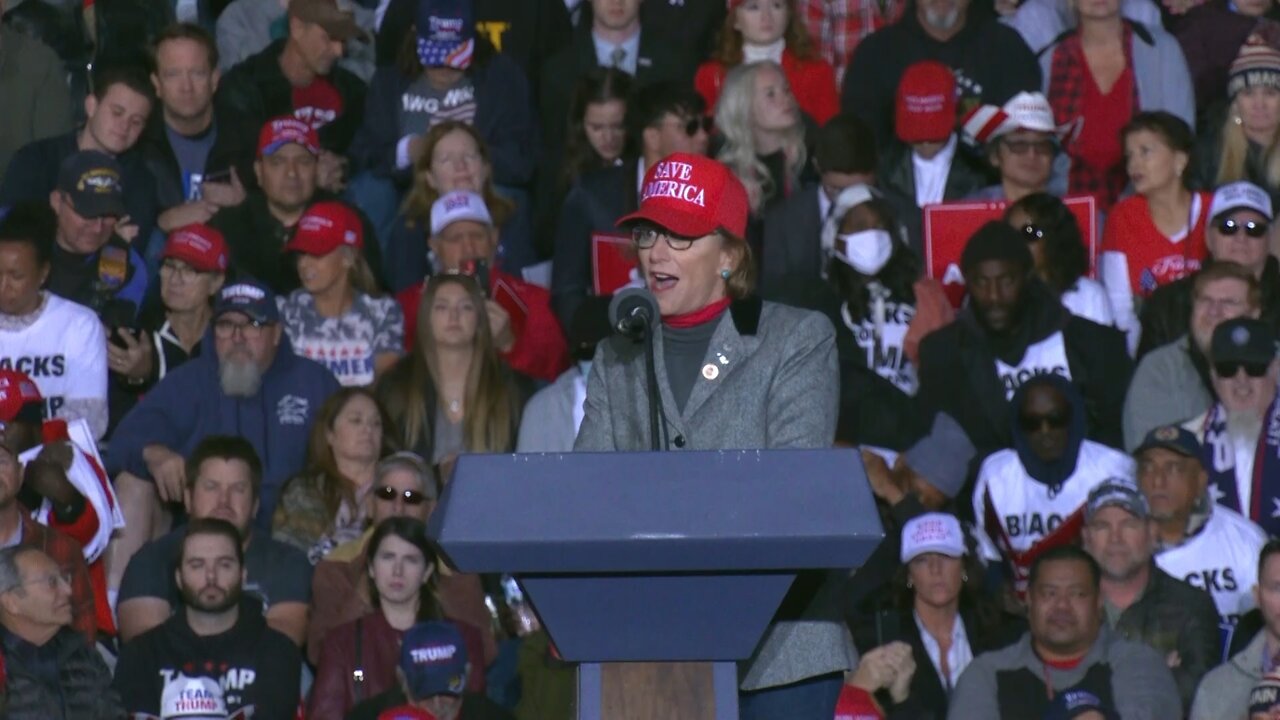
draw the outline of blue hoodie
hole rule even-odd
[[[112,475],[124,470],[141,478],[152,479],[142,455],[144,447],[158,443],[188,458],[202,438],[218,434],[244,437],[253,445],[262,462],[264,475],[256,524],[269,529],[279,491],[286,481],[305,467],[311,427],[322,403],[340,387],[331,372],[316,362],[296,356],[286,334],[282,334],[276,358],[264,376],[259,394],[248,398],[231,398],[221,391],[216,353],[203,353],[166,375],[122,420],[113,437],[107,463]]]

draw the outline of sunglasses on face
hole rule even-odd
[[[688,137],[694,137],[701,130],[710,134],[714,125],[713,118],[706,116],[702,116],[689,119],[684,124],[683,129]]]
[[[1220,234],[1228,236],[1232,236],[1236,235],[1238,231],[1243,230],[1246,235],[1251,238],[1261,238],[1266,236],[1269,231],[1269,224],[1252,221],[1239,222],[1233,219],[1228,218],[1218,222],[1217,229]]]
[[[406,505],[414,506],[422,504],[428,500],[434,500],[434,498],[428,498],[424,493],[414,490],[400,490],[391,486],[383,486],[374,491],[375,497],[380,500],[389,502],[394,501],[397,497],[401,498]]]
[[[1215,363],[1214,368],[1219,377],[1226,378],[1234,378],[1241,369],[1245,370],[1246,375],[1252,378],[1259,378],[1266,375],[1268,368],[1268,363],[1263,363],[1220,362],[1222,363]]]
[[[1041,431],[1046,424],[1050,430],[1058,430],[1065,429],[1069,424],[1071,419],[1069,413],[1051,413],[1043,415],[1034,415],[1020,414],[1019,423],[1022,430],[1028,433]]]
[[[1051,140],[1005,140],[1004,145],[1012,154],[1021,156],[1033,151],[1042,156],[1051,157],[1056,155],[1056,146]]]
[[[1022,232],[1026,241],[1029,242],[1034,242],[1043,239],[1045,235],[1044,231],[1033,224],[1027,224],[1022,228]]]

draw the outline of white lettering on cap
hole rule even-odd
[[[651,198],[670,197],[705,208],[705,190],[699,185],[691,183],[693,168],[692,164],[676,161],[662,161],[655,166],[651,182],[647,183],[642,194],[642,202]]]
[[[938,93],[928,95],[908,95],[904,98],[905,102],[906,110],[911,113],[934,113],[941,112],[945,106],[945,95]]]
[[[446,661],[452,659],[455,655],[457,651],[456,645],[446,645],[432,646],[411,650],[411,656],[415,664],[426,664]]]
[[[203,237],[193,232],[188,231],[184,231],[179,234],[177,240],[198,250],[206,252],[212,248],[211,243]]]
[[[236,299],[246,299],[252,301],[259,301],[265,298],[265,292],[260,288],[246,284],[237,284],[228,287],[222,291],[222,297],[227,300]]]
[[[313,215],[305,215],[299,222],[299,229],[307,230],[313,232],[331,229],[335,224],[329,219],[321,216]]]
[[[461,33],[464,26],[462,18],[449,18],[429,17],[430,31],[433,33],[444,32]]]

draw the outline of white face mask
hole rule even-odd
[[[838,234],[833,249],[837,257],[863,275],[873,276],[879,273],[890,259],[893,249],[893,241],[889,231],[882,229],[871,229],[849,234]]]

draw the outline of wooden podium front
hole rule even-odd
[[[578,720],[738,720],[736,663],[721,662],[629,662],[625,663],[583,663],[578,669]]]

